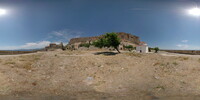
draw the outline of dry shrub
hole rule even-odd
[[[175,58],[181,61],[189,60],[189,57],[184,57],[180,56],[182,57]]]
[[[134,53],[128,52],[130,53],[123,53],[128,56],[129,56],[142,57],[142,54],[138,53]]]
[[[23,63],[21,67],[27,70],[31,70],[32,68],[32,63],[30,62],[25,62],[27,63]]]
[[[152,65],[154,66],[158,66],[162,64],[159,62],[157,62]]]
[[[155,87],[155,89],[161,89],[165,90],[165,87],[163,86],[157,85],[159,86]]]
[[[13,61],[12,61],[8,61],[3,64],[8,65],[13,65],[17,63]]]
[[[152,65],[154,66],[165,66],[169,65],[169,62],[166,63],[166,64],[162,62],[157,62]]]
[[[199,64],[200,62],[200,57],[198,60]]]
[[[176,66],[179,64],[176,62],[171,63]]]

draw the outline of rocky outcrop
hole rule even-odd
[[[140,41],[139,37],[133,35],[128,33],[122,32],[118,32],[117,34],[119,38],[120,38],[122,42],[128,42],[136,44],[139,44],[140,42]],[[97,36],[95,37],[86,37],[76,38],[72,38],[69,43],[70,45],[81,42],[81,43],[85,43],[91,41],[95,41],[99,39],[99,38],[103,36]]]
[[[122,32],[118,32],[117,34],[121,41],[121,46],[119,47],[123,47],[123,45],[133,45],[135,48],[135,46],[140,44],[140,40],[139,37],[128,33]],[[68,46],[72,48],[77,48],[75,49],[79,48],[79,45],[83,43],[91,43],[97,40],[103,36],[101,35],[102,36],[90,37],[86,37],[76,38],[72,38],[69,43]]]

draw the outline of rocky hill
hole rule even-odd
[[[131,45],[135,47],[136,45],[140,44],[140,39],[139,37],[128,33],[122,32],[118,32],[117,34],[121,41],[121,46],[119,47],[123,47],[123,45]],[[72,46],[77,49],[78,47],[79,49],[79,45],[83,43],[91,43],[97,40],[103,36],[101,35],[99,36],[91,37],[87,37],[73,38],[71,39],[68,45],[72,47]]]

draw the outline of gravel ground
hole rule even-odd
[[[154,54],[156,53],[144,54],[124,52],[120,54],[100,51],[53,51],[49,52],[43,52],[25,55],[5,56],[0,56],[0,99],[3,100],[70,100],[169,100],[196,100],[200,99],[200,86],[198,85],[200,81],[199,73],[200,69],[200,57],[196,56],[185,56],[181,55],[167,56],[171,54],[163,53]]]

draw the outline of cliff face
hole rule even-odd
[[[139,37],[135,36],[134,35],[122,32],[118,32],[117,34],[118,36],[121,40],[121,42],[127,42],[131,43],[136,44],[138,45],[140,42],[140,41]],[[76,38],[72,38],[69,43],[69,45],[72,45],[76,43],[81,43],[92,42],[98,40],[100,37],[101,39],[101,36],[98,36],[94,37],[88,37]]]

